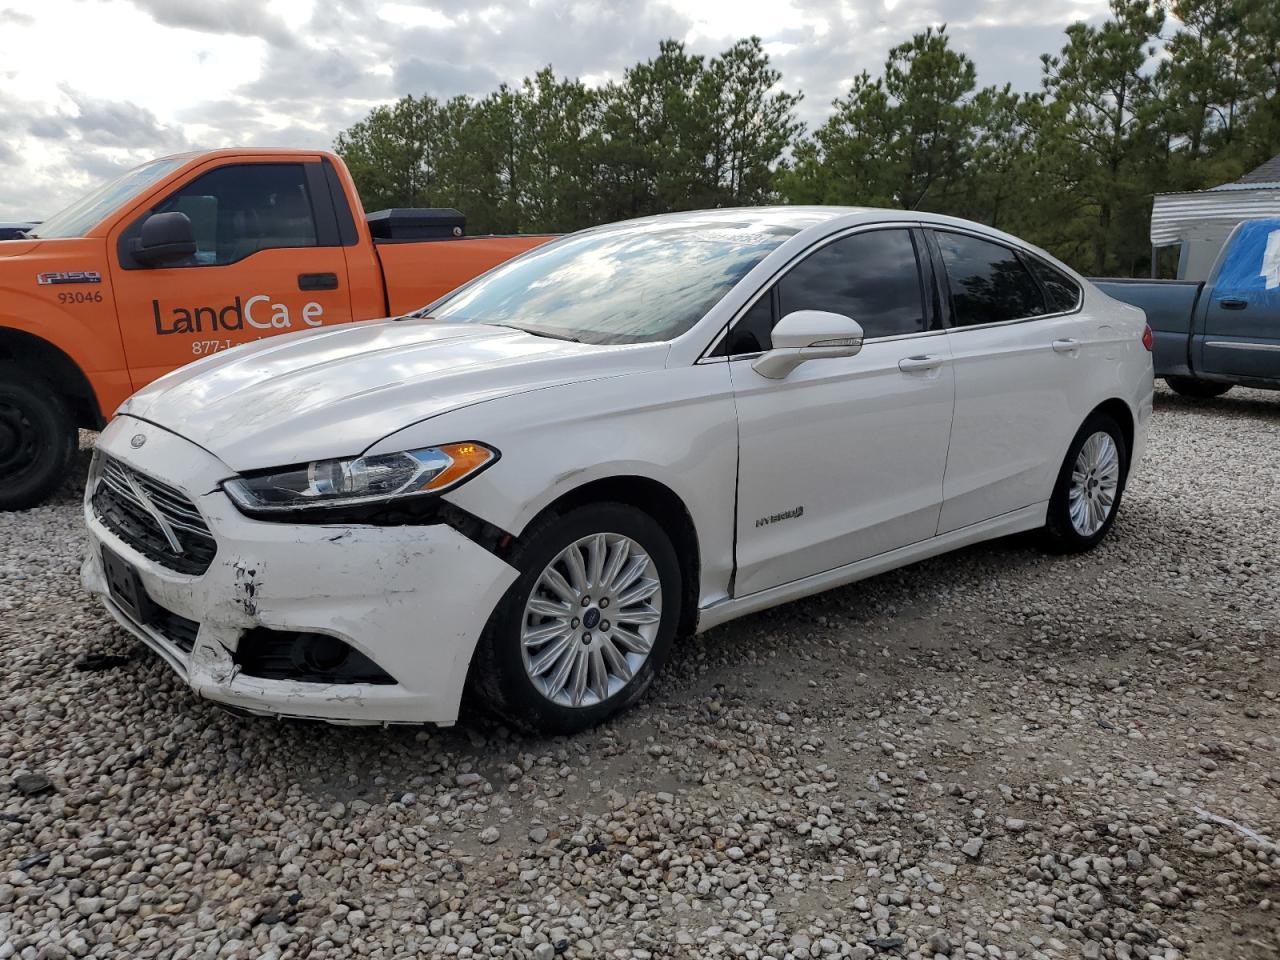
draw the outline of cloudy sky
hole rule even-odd
[[[1075,19],[1101,20],[1107,0],[1030,3],[1021,0],[275,0],[0,0],[0,219],[46,216],[115,172],[151,157],[197,147],[230,145],[329,147],[335,134],[375,106],[407,93],[484,94],[502,81],[516,81],[545,65],[595,84],[619,76],[625,67],[653,55],[660,38],[683,38],[695,52],[713,54],[744,35],[759,34],[790,91],[804,92],[803,119],[813,125],[859,70],[878,71],[888,48],[929,24],[947,23],[957,45],[977,62],[980,84],[1010,82],[1023,90],[1038,86],[1040,53],[1060,49],[1062,28]]]

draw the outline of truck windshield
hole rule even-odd
[[[673,338],[686,332],[754,266],[796,231],[796,227],[744,211],[738,216],[719,214],[704,218],[693,216],[618,224],[585,231],[541,247],[482,276],[428,311],[433,320],[509,326],[540,335],[597,344],[655,342]]]
[[[185,163],[187,158],[167,158],[152,161],[136,167],[73,203],[62,211],[47,219],[33,230],[28,231],[28,236],[42,238],[68,238],[81,237],[98,224],[115,209],[146,188],[151,186]]]

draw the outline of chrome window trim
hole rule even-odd
[[[822,238],[803,250],[799,251],[764,281],[761,287],[747,303],[724,325],[694,363],[725,361],[758,357],[762,355],[762,351],[721,357],[708,356],[714,352],[727,334],[755,304],[801,261],[829,244],[856,234],[886,229],[904,229],[908,231],[928,225],[906,219],[851,226]],[[865,344],[945,332],[945,330],[927,330],[911,334],[866,338]],[[917,251],[917,265],[919,270],[919,251]]]

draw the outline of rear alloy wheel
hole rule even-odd
[[[1233,384],[1203,380],[1187,377],[1170,376],[1164,378],[1167,385],[1178,394],[1192,399],[1212,399],[1223,395],[1232,389]]]
[[[78,444],[78,432],[62,398],[44,381],[33,377],[11,364],[0,364],[0,511],[20,510],[38,505],[58,489],[68,476]]]
[[[1086,421],[1070,445],[1049,504],[1044,531],[1049,548],[1062,552],[1080,552],[1091,548],[1103,539],[1114,522],[1123,493],[1128,467],[1128,453],[1122,432],[1113,419],[1105,414],[1095,413]]]
[[[679,618],[681,587],[679,564],[668,536],[658,523],[642,511],[620,504],[595,504],[541,521],[525,535],[512,563],[522,572],[491,617],[471,668],[472,686],[495,712],[523,728],[552,733],[570,733],[591,727],[640,697],[667,656]]]

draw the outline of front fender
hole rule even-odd
[[[732,566],[737,452],[737,425],[727,363],[708,363],[557,386],[479,404],[421,422],[378,443],[370,452],[386,452],[460,440],[477,440],[494,446],[502,453],[499,463],[445,496],[448,501],[517,536],[547,507],[586,484],[605,479],[636,476],[664,485],[684,502],[694,523],[702,562],[701,578],[702,604],[726,596]]]
[[[117,318],[114,294],[102,239],[35,240],[19,254],[0,259],[0,327],[36,337],[65,354],[87,377],[103,414],[108,416],[132,391]],[[95,283],[39,284],[39,275],[65,272],[98,273],[100,280]]]

